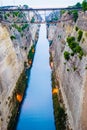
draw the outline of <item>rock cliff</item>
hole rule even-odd
[[[84,12],[79,12],[79,14],[76,24],[73,20],[69,13],[65,12],[67,13],[63,14],[61,18],[61,22],[59,22],[55,25],[51,25],[47,27],[47,32],[48,40],[53,42],[52,43],[50,46],[50,52],[52,53],[54,65],[53,68],[56,72],[56,76],[59,82],[60,89],[63,97],[63,99],[68,117],[69,123],[70,123],[70,127],[74,130],[87,130],[87,93],[86,95],[87,89],[87,30],[86,26],[87,20],[87,12],[83,13]],[[76,46],[71,45],[72,43],[71,41],[69,42],[70,41],[66,38],[71,38],[72,36],[74,40],[73,44]],[[67,53],[68,56],[66,57],[64,53],[68,52]]]
[[[28,15],[29,14],[18,11],[20,12],[15,11],[17,12],[9,12],[11,13],[6,12],[3,16],[4,17],[4,21],[1,21],[0,26],[0,130],[7,130],[7,126],[11,115],[11,108],[9,104],[10,100],[12,96],[17,82],[21,74],[24,69],[24,62],[27,61],[27,56],[30,49],[33,44],[37,44],[36,43],[38,39],[39,25],[30,24],[29,21],[33,19],[37,21],[38,19],[38,15],[33,12],[30,13],[28,17]]]

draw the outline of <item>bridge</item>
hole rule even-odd
[[[23,12],[28,12],[28,13],[32,12],[36,12],[40,14],[42,14],[39,12],[44,12],[44,16],[46,16],[46,12],[54,11],[58,11],[65,10],[63,11],[69,10],[67,11],[71,10],[69,11],[75,10],[79,11],[83,9],[81,7],[77,8],[78,7],[71,7],[73,8],[69,7],[65,8],[66,7],[62,8],[25,8],[27,9],[23,8],[18,8],[14,6],[14,8],[7,8],[3,7],[5,8],[0,8],[0,9],[1,14],[3,11],[5,15],[6,12],[14,12],[18,11]],[[42,24],[46,23],[46,20],[42,21],[44,20],[40,21],[32,22],[31,24]],[[64,20],[60,20],[54,21],[52,23],[52,21],[48,23],[53,24],[58,23],[58,22],[71,20],[72,19],[68,19]],[[0,17],[0,21],[4,22],[5,23],[12,23],[10,21],[4,20]],[[19,24],[24,24],[24,22],[13,22]],[[28,22],[30,23],[30,21]]]
[[[69,7],[65,8],[66,7],[62,8],[64,7],[60,8],[29,8],[25,9],[21,8],[17,9],[19,8],[0,8],[0,12],[5,11],[3,12],[8,11],[50,11],[63,10],[82,10],[82,8],[81,7],[77,8],[78,7],[71,7],[73,8]]]

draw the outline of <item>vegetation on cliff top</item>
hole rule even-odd
[[[82,2],[82,8],[84,12],[87,10],[87,1],[85,0]]]

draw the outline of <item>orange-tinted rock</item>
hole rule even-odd
[[[53,62],[50,62],[50,66],[52,70],[53,67]]]
[[[59,91],[58,88],[53,88],[52,90],[52,94],[58,94]]]
[[[21,94],[17,94],[17,96],[16,97],[19,102],[23,101],[22,100],[22,95]]]
[[[32,64],[32,60],[29,60],[28,63],[30,66]]]
[[[33,54],[35,51],[33,47],[32,52]]]

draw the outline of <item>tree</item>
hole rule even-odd
[[[82,7],[81,3],[79,1],[75,6],[75,7],[80,8]]]
[[[73,14],[74,23],[75,22],[76,22],[78,18],[78,13],[75,9],[75,12],[74,10],[72,14]]]
[[[33,23],[35,22],[35,18],[33,16],[30,22]]]
[[[23,5],[23,8],[28,9],[29,8],[28,5]]]
[[[87,1],[85,0],[82,2],[82,8],[84,12],[87,10]]]
[[[65,60],[67,60],[67,62],[70,58],[70,54],[67,50],[66,52],[65,50],[64,55]]]

